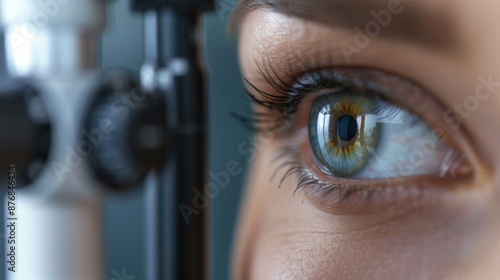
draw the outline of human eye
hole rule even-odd
[[[333,177],[369,179],[381,179],[393,177],[422,175],[449,176],[454,177],[468,172],[462,164],[464,159],[460,152],[450,147],[436,136],[432,128],[416,114],[398,105],[383,99],[379,95],[363,93],[363,89],[339,88],[330,91],[314,100],[310,112],[308,128],[309,140],[316,161],[323,171]]]
[[[475,158],[469,147],[465,132],[461,129],[452,129],[443,117],[444,108],[431,94],[416,84],[397,75],[374,69],[347,67],[330,68],[308,71],[300,75],[287,74],[287,78],[279,78],[276,71],[259,71],[271,89],[266,92],[250,84],[250,94],[259,105],[257,109],[261,131],[273,131],[275,137],[281,139],[282,146],[276,173],[282,173],[281,185],[287,177],[296,176],[297,190],[303,189],[322,199],[327,197],[342,201],[352,198],[380,196],[395,192],[422,191],[431,186],[445,185],[450,188],[456,183],[474,180],[473,163]]]

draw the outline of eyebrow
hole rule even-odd
[[[256,9],[264,9],[324,24],[339,26],[355,31],[360,30],[366,34],[371,31],[377,31],[375,24],[381,28],[376,37],[408,41],[442,49],[450,49],[457,46],[456,28],[453,28],[453,21],[451,9],[444,9],[438,10],[427,7],[419,1],[407,0],[242,0],[233,14],[233,28],[238,25],[240,20],[249,12]],[[386,16],[390,13],[390,19]]]

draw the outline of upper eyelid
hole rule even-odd
[[[257,64],[257,71],[262,81],[266,85],[259,87],[253,81],[246,79],[248,87],[248,92],[254,98],[258,99],[263,102],[276,102],[283,104],[295,94],[315,92],[326,89],[330,90],[346,88],[354,89],[361,93],[376,94],[390,101],[409,109],[416,104],[421,103],[420,106],[430,103],[425,101],[430,99],[442,109],[445,108],[442,101],[433,92],[411,80],[389,72],[372,68],[352,66],[354,67],[330,66],[316,66],[310,65],[309,69],[304,69],[297,73],[290,67],[285,71],[275,68],[271,61],[263,59],[262,63]],[[399,96],[402,92],[408,94],[402,98]],[[412,101],[406,102],[408,98]],[[324,78],[324,74],[329,77]]]
[[[414,104],[405,104],[404,99],[408,97],[420,97],[420,102],[425,95],[430,95],[430,91],[424,89],[420,86],[406,79],[384,71],[362,67],[324,67],[308,70],[304,70],[299,74],[294,74],[291,69],[287,72],[279,72],[269,63],[258,64],[258,70],[261,80],[265,82],[265,86],[259,87],[251,81],[246,79],[249,95],[261,105],[265,105],[270,104],[269,109],[275,109],[272,105],[288,106],[291,99],[298,95],[326,90],[353,89],[360,93],[376,94],[390,101],[407,108]],[[399,98],[396,94],[401,92],[401,87],[404,87],[404,91],[414,93],[404,98]],[[298,100],[292,100],[299,103],[304,96],[299,96]],[[434,95],[428,97],[435,99]]]

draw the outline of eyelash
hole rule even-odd
[[[255,105],[268,109],[269,113],[262,113],[256,112],[250,117],[246,117],[234,112],[231,114],[246,126],[251,128],[255,133],[264,132],[270,132],[275,133],[280,131],[282,127],[287,127],[287,123],[291,123],[296,114],[298,108],[305,96],[310,93],[320,91],[327,88],[332,90],[341,89],[341,85],[337,83],[332,83],[331,79],[327,79],[323,72],[318,72],[309,76],[313,81],[307,84],[301,82],[298,76],[289,71],[285,76],[289,82],[285,82],[283,78],[280,77],[272,66],[264,62],[264,63],[258,66],[258,73],[272,89],[275,93],[270,93],[260,89],[247,79],[244,80],[247,87],[245,87],[247,95]]]
[[[285,180],[296,173],[298,176],[297,184],[291,197],[295,197],[297,192],[308,187],[313,186],[322,190],[322,196],[328,197],[334,194],[336,198],[338,196],[337,203],[342,204],[349,200],[354,194],[361,194],[367,203],[375,192],[382,190],[381,185],[360,185],[351,185],[353,184],[339,182],[339,183],[326,182],[318,179],[303,165],[296,150],[287,145],[278,149],[278,154],[275,158],[275,162],[281,162],[274,171],[271,177],[271,181],[273,181],[278,173],[283,169],[285,169],[278,186],[280,188]]]

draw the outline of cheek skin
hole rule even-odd
[[[479,202],[485,199],[480,195],[472,196],[457,195],[449,197],[443,203],[426,205],[413,211],[407,211],[402,215],[387,214],[333,215],[320,211],[300,192],[293,198],[294,187],[292,180],[287,180],[280,190],[275,182],[270,183],[269,179],[273,170],[272,155],[277,148],[274,144],[261,148],[257,156],[248,190],[246,209],[238,241],[236,279],[445,279],[459,273],[461,267],[466,265],[477,255],[479,241],[485,238],[484,233],[487,222],[485,210]]]

